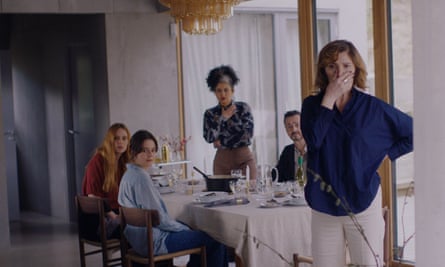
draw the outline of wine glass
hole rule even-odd
[[[233,195],[235,195],[237,190],[236,186],[236,182],[235,180],[231,180],[230,182],[229,180],[229,187]]]
[[[233,181],[229,181],[229,185],[230,189],[231,190],[233,194],[235,199],[239,199],[243,197],[243,195],[241,194],[243,187],[241,182],[236,180],[231,180]]]
[[[180,167],[174,167],[172,170],[171,176],[172,176],[172,186],[176,189],[177,186],[182,176],[183,172],[183,171],[182,167],[178,166]]]

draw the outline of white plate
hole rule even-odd
[[[269,201],[265,202],[261,202],[260,204],[260,208],[273,208],[280,207],[281,205],[281,204],[277,202],[272,202]]]
[[[293,198],[282,202],[282,205],[287,206],[303,206],[307,205],[307,204],[304,198],[300,197],[302,198]]]
[[[158,180],[155,180],[153,181],[155,185],[158,185],[160,187],[168,187],[169,185],[169,180],[167,179],[162,179]]]
[[[227,192],[219,191],[208,191],[206,192],[201,192],[193,194],[194,199],[193,201],[194,203],[207,204],[214,201],[225,199],[228,197],[228,193]]]
[[[169,187],[158,187],[158,192],[159,190],[160,194],[166,194],[173,193],[176,191],[173,188]]]
[[[209,175],[208,178],[211,179],[245,179],[246,177],[244,176],[236,177],[229,175]]]
[[[164,179],[167,175],[168,174],[150,174],[151,178],[154,180]]]

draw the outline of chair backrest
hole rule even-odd
[[[105,212],[104,211],[104,202],[103,198],[78,195],[75,197],[76,201],[77,213],[78,229],[80,237],[90,240],[95,241],[106,240]],[[99,229],[99,235],[97,234]]]
[[[137,227],[145,227],[147,230],[147,252],[148,258],[154,258],[153,240],[152,227],[160,225],[160,219],[159,214],[157,210],[151,210],[136,208],[120,207],[121,225],[121,238],[125,239],[124,230],[129,225]],[[122,242],[124,254],[128,249],[128,245],[126,241]]]

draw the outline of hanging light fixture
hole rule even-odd
[[[181,22],[183,31],[189,34],[214,34],[222,30],[222,21],[232,16],[233,14],[233,7],[238,4],[239,4],[240,0],[159,0],[160,3],[170,8],[170,15]]]

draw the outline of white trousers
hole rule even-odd
[[[312,210],[312,254],[314,261],[313,267],[345,267],[347,263],[346,250],[349,250],[350,261],[347,261],[355,266],[383,266],[384,224],[381,201],[381,189],[379,189],[375,198],[368,209],[358,214],[354,215],[360,225],[363,228],[364,234],[370,245],[367,244],[364,237],[358,230],[352,219],[348,216],[333,216]]]

